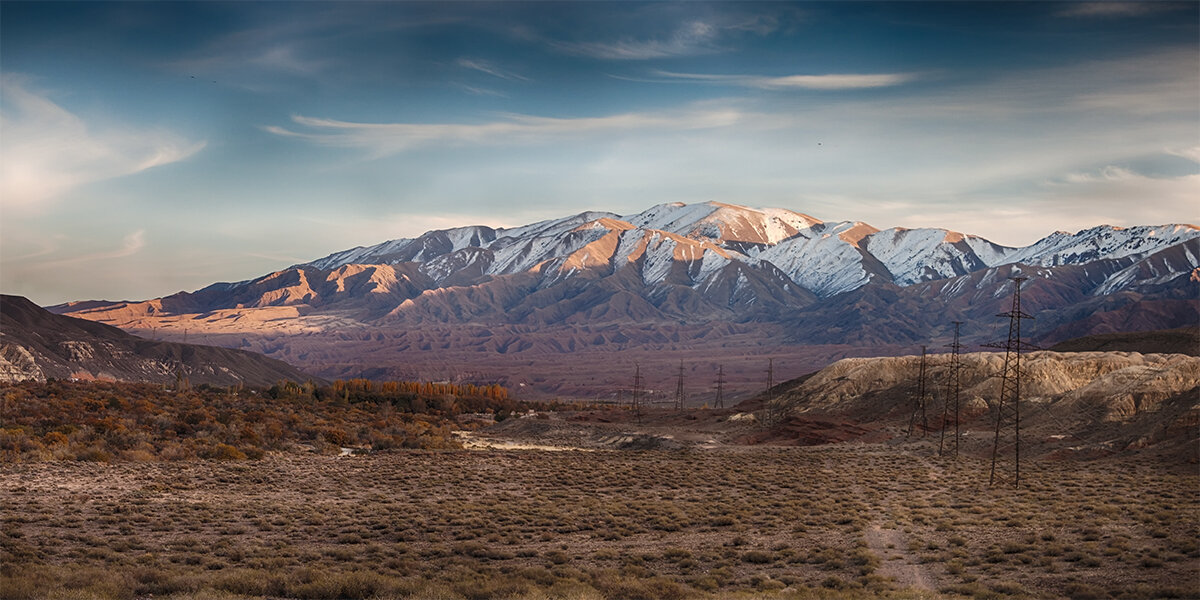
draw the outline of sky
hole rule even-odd
[[[828,221],[860,220],[878,227],[943,227],[1013,246],[1027,245],[1056,230],[1075,231],[1093,226],[1200,222],[1200,3],[907,2],[769,3],[500,2],[496,3],[288,2],[5,2],[0,3],[0,292],[24,295],[43,305],[86,299],[145,299],[253,277],[349,248],[461,225],[514,226],[589,210],[634,214],[659,203],[716,201],[795,210]]]

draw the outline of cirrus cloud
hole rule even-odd
[[[745,117],[740,111],[730,108],[698,108],[668,113],[629,113],[598,117],[558,118],[511,114],[490,122],[474,124],[450,123],[363,123],[294,115],[291,121],[308,131],[294,130],[279,126],[265,126],[264,130],[275,135],[306,140],[317,144],[336,147],[365,149],[375,157],[386,156],[421,146],[437,144],[484,144],[517,142],[526,143],[577,136],[626,132],[699,130],[727,127],[737,123]]]
[[[719,84],[770,90],[804,89],[815,90],[839,90],[889,87],[907,83],[917,78],[916,74],[906,73],[849,74],[795,75],[773,77],[749,75],[699,74],[656,71],[655,74],[661,77],[687,82]]]
[[[184,160],[202,149],[206,142],[191,142],[165,130],[97,129],[50,99],[47,95],[30,90],[23,77],[7,74],[0,78],[0,95],[3,99],[0,121],[4,134],[0,147],[0,204],[7,209],[36,206],[57,197],[81,185],[137,173],[159,166]]]

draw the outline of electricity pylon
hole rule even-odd
[[[723,387],[726,382],[723,373],[723,365],[719,365],[719,369],[717,378],[715,382],[716,386],[716,397],[714,401],[714,408],[724,408],[724,400]]]
[[[959,450],[960,436],[960,401],[961,381],[960,372],[962,367],[960,359],[960,351],[962,346],[960,342],[960,327],[963,321],[953,321],[954,327],[954,335],[953,342],[947,346],[951,349],[951,359],[947,379],[947,392],[946,399],[943,405],[943,414],[941,424],[941,437],[939,441],[939,455],[943,455],[945,442],[946,427],[951,405],[953,406],[954,436],[952,446],[952,455],[957,459]]]
[[[684,408],[685,397],[684,388],[684,367],[682,359],[680,362],[675,397],[675,411],[682,412]]]
[[[1021,381],[1020,354],[1023,349],[1033,347],[1021,341],[1020,324],[1023,319],[1033,319],[1034,317],[1022,311],[1020,293],[1022,283],[1029,278],[1020,275],[1008,278],[1015,282],[1011,311],[996,316],[1010,318],[1009,336],[1005,343],[993,342],[984,346],[1005,349],[1005,358],[1002,374],[1000,394],[996,409],[996,423],[989,482],[990,487],[1006,480],[1006,470],[1011,473],[1013,487],[1019,487],[1020,481],[1020,391]],[[1011,469],[1007,464],[1011,460]]]
[[[635,373],[633,381],[632,396],[632,400],[635,414],[640,424],[642,414],[641,409],[641,397],[643,378],[640,373],[640,364],[635,362]]]
[[[919,371],[918,390],[915,397],[915,401],[907,432],[905,437],[911,437],[915,428],[918,415],[920,416],[923,437],[928,434],[928,423],[926,407],[926,363],[927,357],[926,346],[921,346],[921,357]]]

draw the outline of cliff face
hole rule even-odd
[[[159,383],[173,382],[181,374],[193,384],[231,385],[240,383],[255,386],[270,385],[280,380],[304,381],[311,377],[285,363],[249,352],[206,346],[154,341],[134,336],[107,325],[49,313],[23,297],[0,295],[0,382],[31,380],[43,381],[48,378],[104,379]]]

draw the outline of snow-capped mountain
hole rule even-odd
[[[881,230],[863,222],[825,222],[798,212],[714,203],[688,205],[673,202],[630,215],[590,211],[513,228],[465,226],[343,251],[248,281],[215,284],[195,292],[132,303],[87,302],[54,307],[55,311],[161,336],[177,331],[211,336],[208,342],[253,349],[333,377],[392,373],[398,364],[444,364],[448,355],[470,364],[491,356],[500,370],[513,368],[515,358],[579,353],[692,351],[707,356],[756,354],[775,346],[913,344],[948,335],[950,321],[963,320],[965,340],[991,341],[996,313],[1007,310],[1013,275],[1025,276],[1026,311],[1038,317],[1025,331],[1030,338],[1054,341],[1063,336],[1185,326],[1200,323],[1200,227],[1179,224],[1123,228],[1102,226],[1071,234],[1056,232],[1023,249],[1006,247],[972,235],[935,228]],[[607,367],[609,358],[595,362],[597,371]]]
[[[849,292],[871,283],[891,283],[901,286],[956,277],[987,268],[1010,264],[1041,266],[1081,265],[1100,260],[1138,258],[1199,238],[1200,230],[1191,225],[1146,226],[1127,228],[1100,226],[1073,234],[1057,232],[1025,248],[1004,247],[977,236],[937,228],[880,230],[861,222],[826,223],[807,215],[783,209],[756,209],[719,203],[692,204],[673,203],[659,205],[637,214],[623,216],[605,212],[587,212],[510,229],[496,229],[474,226],[429,232],[415,239],[400,239],[336,253],[304,265],[326,270],[351,264],[395,264],[413,262],[430,278],[441,283],[466,270],[477,271],[477,278],[510,275],[539,270],[548,284],[589,269],[613,270],[632,263],[641,265],[640,276],[646,285],[662,284],[676,263],[687,263],[688,284],[696,290],[708,284],[707,277],[732,261],[757,269],[769,266],[784,273],[796,285],[822,298]],[[1127,275],[1104,287],[1102,293],[1118,292]]]

